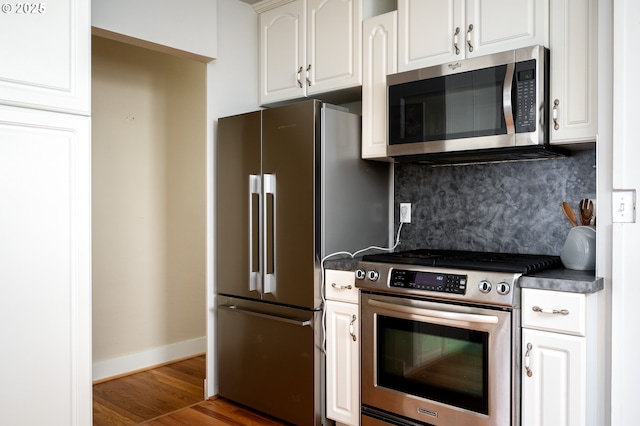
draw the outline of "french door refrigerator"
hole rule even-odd
[[[216,275],[218,372],[219,395],[297,425],[321,425],[324,420],[324,375],[321,259],[328,254],[340,251],[353,251],[371,245],[386,246],[389,241],[389,164],[360,160],[360,117],[316,100],[309,100],[298,103],[219,119],[216,158]]]

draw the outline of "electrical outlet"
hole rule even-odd
[[[400,203],[400,222],[403,223],[411,223],[411,203]]]

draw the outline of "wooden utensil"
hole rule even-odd
[[[579,203],[578,207],[580,218],[582,225],[587,226],[592,224],[594,209],[593,202],[588,199],[582,199]]]
[[[562,210],[565,216],[570,222],[573,227],[578,226],[575,213],[571,207],[567,202],[563,202],[562,205]]]

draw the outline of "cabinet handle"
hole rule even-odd
[[[354,342],[357,340],[356,336],[354,333],[354,324],[357,318],[355,314],[353,316],[352,314],[352,319],[349,325],[349,332]]]
[[[350,285],[337,285],[336,283],[332,283],[331,286],[334,288],[341,290],[347,289],[348,290],[352,289],[352,286]]]
[[[530,353],[532,349],[532,345],[531,343],[527,343],[527,347],[526,345],[527,350],[525,354],[525,365],[526,373],[528,377],[532,377],[532,371],[530,367]]]
[[[301,80],[301,75],[303,71],[303,67],[301,65],[297,73],[297,81],[299,88],[302,88],[303,86],[303,84]]]
[[[473,52],[474,48],[471,42],[471,33],[473,29],[473,25],[471,23],[468,28],[467,35],[467,41],[469,52]]]
[[[558,112],[559,100],[555,98],[554,103],[553,110],[553,114],[554,130],[559,130],[558,116]]]
[[[460,50],[458,44],[458,36],[460,33],[460,27],[456,27],[456,29],[454,35],[454,42],[455,54],[458,55],[460,54]]]
[[[306,81],[308,86],[310,87],[311,85],[311,81],[309,77],[310,77],[311,64],[309,64],[306,70]]]
[[[565,315],[563,316],[569,315],[569,310],[565,309],[558,310],[554,309],[545,309],[537,306],[533,306],[532,309],[535,312],[547,314],[556,314]]]

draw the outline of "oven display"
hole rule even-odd
[[[394,269],[391,273],[390,287],[395,287],[420,290],[437,291],[435,292],[451,293],[464,295],[466,291],[467,277],[466,275],[445,274],[429,272]]]

